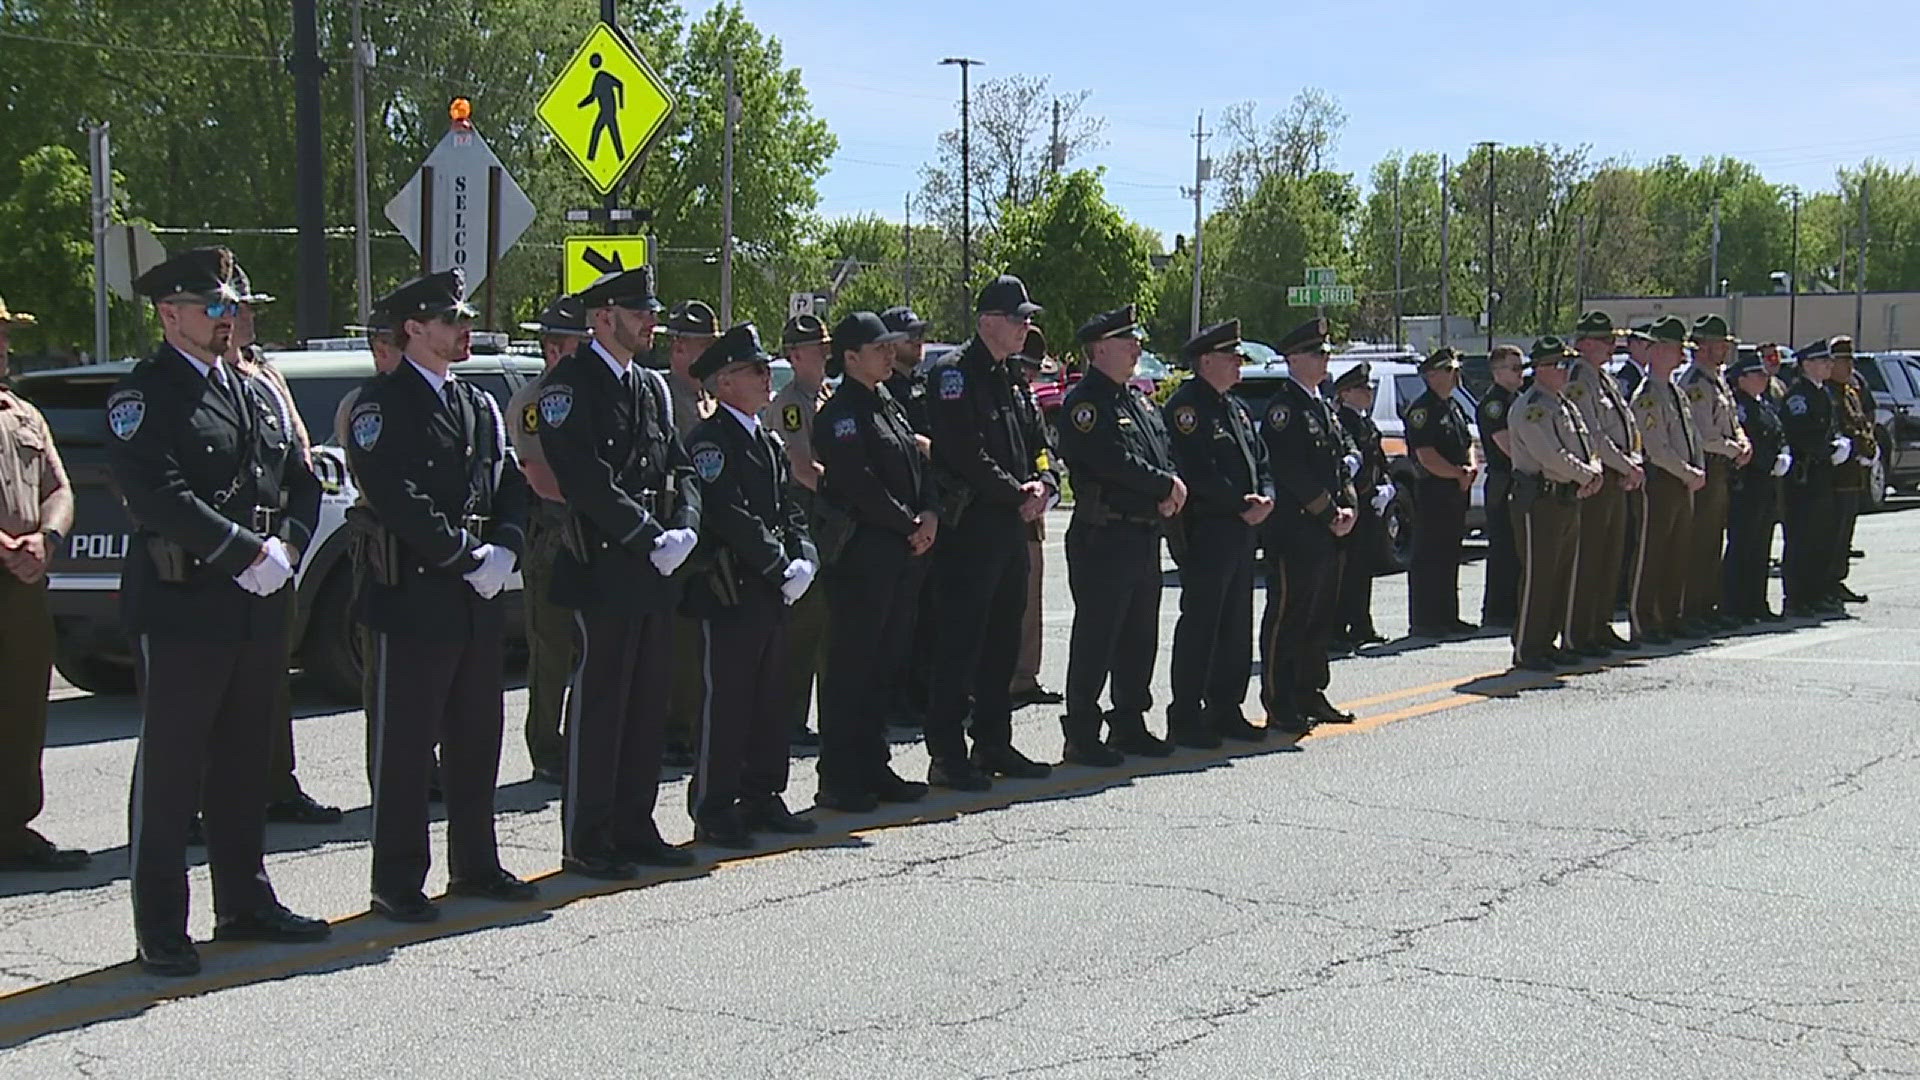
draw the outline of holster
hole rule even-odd
[[[731,608],[739,605],[740,599],[737,580],[735,574],[735,564],[730,548],[719,547],[701,569],[707,579],[716,603],[723,608]]]
[[[401,546],[397,537],[380,524],[369,509],[356,506],[347,511],[346,518],[354,530],[354,550],[357,561],[364,567],[366,581],[386,587],[397,587],[402,581],[402,561]]]
[[[857,527],[857,522],[849,515],[823,498],[813,499],[811,518],[812,535],[822,566],[833,565],[842,556]]]
[[[975,497],[974,490],[962,484],[954,483],[943,486],[941,504],[939,515],[943,528],[957,528],[965,512]]]
[[[1540,477],[1532,474],[1516,472],[1512,476],[1509,500],[1512,508],[1523,514],[1529,511],[1542,492],[1542,481]]]
[[[146,538],[148,552],[155,567],[157,579],[163,583],[184,584],[190,579],[192,571],[201,563],[177,543],[156,534],[149,534]]]

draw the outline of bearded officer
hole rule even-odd
[[[1563,395],[1578,408],[1592,445],[1606,471],[1604,484],[1581,503],[1574,586],[1568,613],[1567,646],[1591,658],[1603,658],[1628,644],[1612,630],[1612,613],[1619,593],[1631,505],[1638,501],[1646,479],[1640,430],[1626,395],[1607,368],[1618,336],[1607,313],[1593,310],[1580,318],[1573,345],[1582,360],[1572,366]]]
[[[1477,404],[1475,418],[1486,463],[1485,522],[1487,549],[1482,607],[1482,625],[1489,628],[1512,626],[1517,616],[1521,556],[1515,546],[1515,526],[1509,503],[1514,478],[1510,447],[1509,423],[1512,404],[1524,387],[1525,356],[1517,346],[1503,344],[1495,346],[1488,359],[1492,384]]]
[[[1696,319],[1690,331],[1695,344],[1693,359],[1679,379],[1701,441],[1707,482],[1693,497],[1692,547],[1683,612],[1685,620],[1707,630],[1729,630],[1741,624],[1723,612],[1721,559],[1725,544],[1730,483],[1734,470],[1749,463],[1753,450],[1738,422],[1738,409],[1722,372],[1738,342],[1723,317],[1712,313]]]
[[[1382,644],[1387,640],[1375,627],[1371,613],[1372,586],[1377,563],[1385,542],[1384,513],[1396,493],[1380,430],[1370,415],[1376,398],[1370,365],[1363,361],[1348,369],[1332,382],[1338,404],[1337,418],[1360,454],[1361,469],[1352,479],[1359,503],[1357,524],[1345,539],[1339,590],[1336,602],[1333,652],[1350,652],[1370,644]]]
[[[1131,382],[1143,347],[1134,304],[1093,316],[1079,328],[1077,337],[1087,357],[1087,373],[1066,395],[1061,405],[1060,448],[1074,485],[1075,505],[1066,538],[1069,586],[1074,600],[1063,725],[1066,761],[1095,766],[1117,765],[1126,753],[1165,757],[1173,748],[1145,728],[1159,629],[1162,521],[1183,510],[1188,488],[1176,473],[1162,416]],[[1110,682],[1112,710],[1102,714],[1098,698]],[[1106,744],[1099,741],[1103,719],[1110,733]]]
[[[1459,618],[1458,576],[1466,514],[1480,469],[1472,443],[1472,434],[1464,408],[1455,397],[1461,365],[1456,350],[1443,346],[1420,363],[1419,370],[1428,388],[1407,410],[1407,442],[1423,471],[1416,487],[1412,560],[1409,569],[1410,634],[1425,637],[1458,637],[1478,628]]]
[[[563,794],[563,868],[604,881],[631,879],[638,863],[670,867],[691,865],[693,854],[664,843],[652,818],[658,788],[663,736],[680,585],[673,576],[696,547],[701,510],[691,462],[675,428],[665,379],[635,362],[651,348],[658,308],[650,269],[644,267],[605,275],[578,296],[594,336],[547,374],[539,404],[541,444],[568,510],[564,541],[553,572],[553,601],[573,611],[579,659],[568,694],[567,779]]]
[[[1674,384],[1674,373],[1683,360],[1688,326],[1676,316],[1665,316],[1653,322],[1644,333],[1648,372],[1633,400],[1649,468],[1640,531],[1637,542],[1630,612],[1634,639],[1641,644],[1668,645],[1677,637],[1693,637],[1703,631],[1682,620],[1692,525],[1692,496],[1707,483],[1700,437],[1681,390]]]
[[[1604,484],[1604,470],[1578,408],[1564,396],[1569,367],[1580,363],[1579,353],[1556,336],[1539,338],[1528,352],[1534,368],[1534,384],[1515,400],[1508,424],[1514,464],[1513,516],[1522,554],[1523,574],[1513,640],[1513,666],[1542,672],[1582,662],[1582,654],[1574,650],[1567,615],[1570,594],[1573,588],[1582,504]],[[1564,633],[1564,648],[1554,645]]]
[[[289,607],[277,593],[290,585],[317,518],[321,490],[269,390],[223,364],[238,306],[231,253],[225,248],[199,248],[174,256],[137,278],[134,289],[153,302],[166,342],[125,377],[107,401],[108,463],[135,527],[124,574],[123,624],[137,642],[143,720],[130,798],[129,874],[140,963],[152,974],[184,976],[199,972],[200,959],[187,934],[189,890],[185,863],[186,829],[196,803],[204,809],[218,939],[312,941],[329,935],[327,923],[294,914],[279,903],[264,871],[262,851],[271,735],[267,723],[276,681],[285,675]]]
[[[1723,558],[1723,608],[1732,616],[1745,622],[1778,621],[1781,617],[1770,608],[1767,596],[1769,560],[1782,476],[1792,467],[1791,453],[1786,449],[1780,414],[1767,394],[1771,377],[1759,356],[1738,359],[1727,372],[1734,386],[1741,428],[1754,449],[1748,463],[1735,469],[1730,486],[1727,544]]]
[[[1195,375],[1181,383],[1162,407],[1177,472],[1188,485],[1188,502],[1177,520],[1173,546],[1181,577],[1180,611],[1172,647],[1171,693],[1167,727],[1169,739],[1182,746],[1204,749],[1220,748],[1225,732],[1250,740],[1260,737],[1241,713],[1251,669],[1254,560],[1261,529],[1274,510],[1275,495],[1265,447],[1243,402],[1230,391],[1240,380],[1241,364],[1248,359],[1237,318],[1207,328],[1183,346],[1182,358]]]
[[[815,315],[803,314],[789,319],[782,333],[782,351],[791,368],[793,376],[765,408],[759,419],[779,434],[789,463],[793,496],[806,515],[810,536],[819,525],[818,490],[821,468],[812,451],[812,433],[817,410],[832,392],[825,384],[829,337],[824,323]],[[807,727],[809,713],[817,699],[824,705],[824,687],[818,677],[824,665],[829,637],[827,602],[824,589],[809,589],[787,612],[787,678],[782,710],[790,717],[792,743],[801,746],[818,746],[818,737]]]
[[[908,306],[895,306],[881,313],[881,319],[889,334],[901,334],[900,338],[891,345],[893,368],[886,382],[889,392],[906,413],[914,431],[924,438],[931,435],[926,379],[917,369],[923,355],[926,336],[932,324],[921,318]]]
[[[1834,471],[1852,455],[1852,441],[1839,431],[1835,405],[1826,385],[1831,377],[1833,339],[1822,339],[1795,352],[1799,375],[1784,397],[1781,413],[1785,439],[1792,456],[1792,467],[1785,478],[1782,573],[1785,615],[1814,618],[1844,614],[1844,608],[1830,596],[1832,558],[1839,534]]]

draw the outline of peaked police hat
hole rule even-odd
[[[771,358],[761,345],[757,329],[752,323],[740,323],[731,328],[709,345],[689,367],[689,373],[696,379],[704,380],[713,376],[732,363],[770,363]]]

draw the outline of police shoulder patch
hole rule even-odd
[[[692,448],[691,455],[697,473],[704,482],[712,482],[722,474],[725,466],[725,454],[718,446],[711,443],[699,443]]]
[[[1505,402],[1499,399],[1488,401],[1486,407],[1487,414],[1490,419],[1499,420],[1506,412],[1507,407]]]
[[[1800,395],[1788,396],[1785,402],[1787,410],[1795,415],[1805,415],[1808,411],[1809,405],[1805,397]]]
[[[1424,406],[1416,406],[1410,410],[1407,417],[1409,424],[1415,427],[1424,427],[1429,416],[1428,409]]]
[[[956,366],[949,366],[941,370],[939,382],[939,397],[945,401],[961,400],[965,392],[965,372]]]
[[[538,405],[541,420],[549,426],[557,428],[563,425],[570,415],[574,402],[574,394],[571,386],[564,384],[556,384],[551,386],[541,394]]]
[[[1269,427],[1278,430],[1284,429],[1291,420],[1291,408],[1283,402],[1276,401],[1270,408],[1265,421]]]
[[[833,426],[833,434],[836,439],[843,440],[851,440],[857,437],[858,431],[857,423],[854,417],[849,416],[837,419]]]
[[[358,404],[351,415],[349,429],[355,444],[362,451],[371,451],[377,444],[383,432],[384,423],[380,405],[376,401]]]
[[[800,432],[803,427],[803,412],[798,404],[788,404],[783,409],[781,414],[783,429],[789,432]]]
[[[539,405],[534,402],[529,402],[523,410],[521,420],[522,429],[525,434],[532,435],[538,433],[539,413]]]
[[[1094,404],[1090,402],[1079,402],[1071,411],[1069,418],[1074,428],[1082,433],[1087,433],[1092,431],[1098,418],[1098,413]]]
[[[1182,434],[1190,435],[1198,428],[1198,419],[1197,414],[1193,406],[1183,404],[1173,409],[1172,418],[1176,429]]]
[[[124,389],[113,394],[108,403],[107,416],[109,426],[115,436],[123,441],[130,440],[139,429],[143,421],[146,408],[143,392],[135,389]]]

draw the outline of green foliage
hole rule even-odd
[[[30,152],[18,164],[10,195],[0,202],[0,289],[10,308],[32,312],[39,319],[36,327],[16,331],[13,348],[20,352],[92,352],[94,327],[93,249],[90,239],[91,180],[88,166],[65,146],[49,145]],[[112,310],[116,342],[130,350],[145,333],[146,306],[114,300]]]
[[[1219,260],[1218,309],[1207,308],[1203,323],[1237,316],[1246,338],[1271,343],[1314,315],[1314,309],[1287,305],[1287,287],[1303,283],[1307,267],[1326,266],[1350,270],[1345,227],[1359,201],[1348,176],[1321,172],[1298,178],[1278,172],[1268,175],[1239,209],[1217,213],[1209,220],[1205,261]]]
[[[989,263],[1023,279],[1045,310],[1036,318],[1054,354],[1068,353],[1078,326],[1094,314],[1128,303],[1150,304],[1151,254],[1142,236],[1106,198],[1098,172],[1080,170],[1048,180],[1035,200],[1002,205],[1001,222],[988,251]]]

